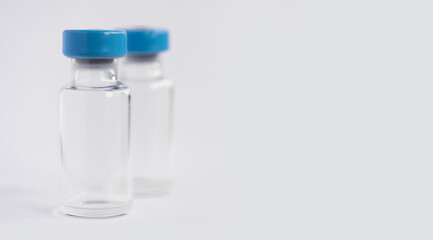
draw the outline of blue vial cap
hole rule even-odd
[[[169,32],[166,30],[160,29],[140,28],[135,29],[125,29],[127,36],[127,44],[128,54],[140,55],[155,54],[168,50],[169,46]]]
[[[88,59],[106,59],[119,58],[125,56],[127,51],[126,46],[126,33],[122,30],[65,30],[63,33],[63,54],[69,58]]]

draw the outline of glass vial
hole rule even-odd
[[[130,92],[128,88],[117,80],[117,59],[126,54],[126,35],[124,31],[92,30],[66,30],[63,34],[63,54],[72,59],[72,82],[61,91],[60,98],[60,120],[62,167],[61,198],[59,210],[65,214],[86,217],[107,217],[124,214],[130,210],[132,201],[132,181],[131,176],[129,154]]]
[[[132,96],[131,105],[131,157],[133,162],[134,192],[136,196],[155,196],[168,194],[172,188],[174,175],[173,142],[173,101],[174,87],[172,81],[164,77],[159,54],[168,49],[168,31],[152,29],[126,29],[128,53],[126,57],[121,59],[119,73],[120,79],[130,87]]]

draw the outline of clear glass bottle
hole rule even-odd
[[[123,56],[126,52],[126,33],[121,31],[87,30],[65,30],[64,34],[63,53],[72,59],[72,83],[63,89],[60,95],[60,120],[62,164],[61,200],[59,210],[65,214],[86,217],[108,217],[127,213],[131,209],[132,197],[132,184],[129,155],[130,92],[128,88],[117,80],[117,58]]]
[[[148,29],[126,29],[128,42],[128,53],[126,57],[121,59],[119,73],[120,79],[126,83],[131,90],[132,97],[131,102],[131,157],[133,161],[134,189],[135,196],[149,196],[166,195],[171,191],[174,177],[173,132],[173,108],[174,86],[171,80],[163,76],[160,58],[160,53],[168,49],[168,32],[164,30]]]

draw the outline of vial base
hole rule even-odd
[[[136,177],[138,178],[134,178],[134,195],[138,197],[152,197],[165,196],[170,194],[172,190],[173,184],[173,180],[171,179],[158,179],[144,178],[140,178]]]
[[[95,218],[99,218],[110,217],[127,214],[131,210],[132,206],[132,201],[116,201],[92,198],[88,198],[84,199],[76,199],[60,205],[58,210],[63,213],[67,215],[82,217]]]

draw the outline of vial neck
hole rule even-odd
[[[121,61],[119,73],[119,77],[122,81],[145,80],[154,80],[161,79],[163,75],[162,72],[162,67],[159,55],[155,54],[150,55],[128,55],[124,58]]]
[[[72,85],[76,87],[93,87],[97,88],[102,87],[108,87],[112,86],[117,85],[117,69],[118,61],[114,59],[72,59]]]

